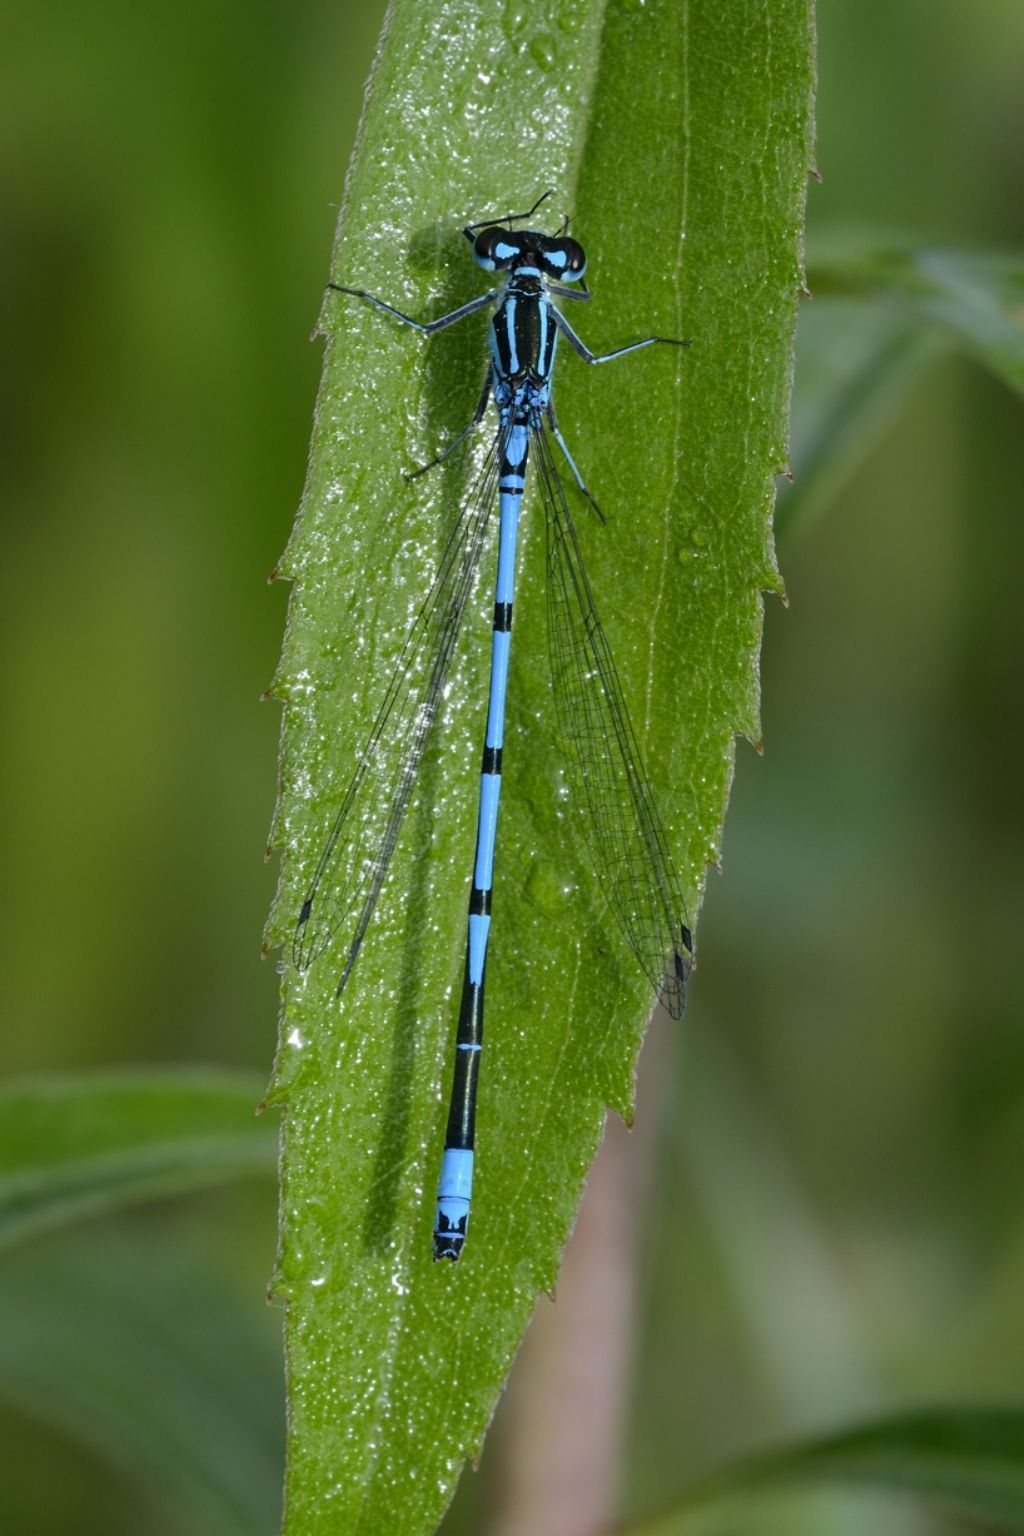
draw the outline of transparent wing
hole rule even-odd
[[[610,898],[630,944],[657,993],[673,1017],[680,1018],[685,1008],[687,979],[692,962],[692,943],[683,898],[658,810],[646,776],[605,631],[598,616],[563,487],[553,461],[550,438],[541,425],[533,434],[547,527],[548,628],[555,701],[561,729],[570,745],[587,812],[584,821],[600,881]]]
[[[472,588],[494,500],[503,444],[500,432],[442,554],[437,573],[408,635],[370,735],[326,840],[293,935],[293,957],[298,969],[305,969],[321,954],[344,924],[353,928],[337,991],[344,989],[376,904],[399,835],[428,736],[443,692],[466,603]]]

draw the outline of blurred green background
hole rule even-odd
[[[1008,1397],[1024,1383],[1024,1102],[1021,701],[1024,433],[1020,402],[972,363],[944,353],[892,412],[839,493],[779,537],[791,608],[769,604],[764,651],[764,760],[741,745],[722,878],[712,874],[701,927],[701,971],[684,1040],[669,1046],[683,1082],[664,1121],[624,1493],[626,1508],[650,1508],[699,1471],[748,1446],[906,1404]],[[317,313],[342,181],[383,7],[321,3],[150,7],[42,1],[7,17],[0,95],[6,417],[2,615],[6,631],[4,1074],[146,1062],[208,1061],[269,1072],[276,1024],[275,974],[258,949],[276,871],[261,858],[273,802],[278,710],[257,702],[275,667],[287,593],[264,582],[283,547],[302,484],[320,352],[306,340]],[[986,249],[1024,246],[1024,14],[1017,0],[937,7],[915,0],[820,1],[819,160],[825,183],[811,189],[809,244],[850,231]],[[267,1488],[263,1532],[276,1529],[281,1434],[279,1316],[262,1299],[274,1252],[274,1189],[256,1181],[30,1243],[0,1259],[6,1329],[77,1330],[105,1340],[117,1391],[169,1396],[205,1436],[203,1372],[218,1383],[240,1470]],[[179,1504],[126,1443],[115,1464],[44,1391],[17,1396],[0,1386],[6,1529],[38,1535],[185,1531]],[[861,1501],[857,1514],[831,1500],[811,1529],[946,1532],[966,1527]],[[477,1530],[494,1478],[487,1457],[444,1528]],[[764,1509],[757,1519],[793,1531],[797,1515]],[[794,470],[801,467],[799,347]]]

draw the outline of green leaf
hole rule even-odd
[[[789,537],[809,524],[828,504],[897,413],[915,385],[949,343],[932,328],[878,300],[819,298],[802,308],[799,321],[791,442],[794,482],[781,486],[776,521],[777,530]]]
[[[219,1183],[246,1173],[272,1171],[276,1153],[276,1127],[254,1117],[261,1093],[258,1081],[248,1074],[223,1072],[208,1068],[166,1068],[11,1081],[0,1087],[0,1247],[68,1222],[141,1201]]]
[[[866,234],[819,251],[810,266],[815,301],[802,309],[798,331],[796,385],[793,404],[792,453],[795,482],[782,488],[776,525],[789,535],[812,520],[827,504],[936,358],[951,348],[962,349],[1014,389],[1024,391],[1024,261],[1020,257],[886,247]]]
[[[1024,391],[1024,260],[1021,256],[876,246],[862,238],[820,252],[810,267],[809,281],[815,294],[870,297],[884,301],[896,311],[939,328],[1017,391]]]
[[[279,1503],[282,1421],[277,1375],[278,1326],[259,1297],[249,1312],[173,1233],[121,1233],[108,1223],[99,1243],[93,1234],[64,1234],[6,1255],[0,1268],[0,1402],[81,1441],[159,1500],[161,1514],[168,1510],[185,1536],[258,1536],[273,1530]]]
[[[981,1519],[995,1521],[1012,1531],[1024,1531],[1024,1408],[1014,1405],[998,1407],[951,1407],[904,1414],[747,1459],[699,1484],[662,1513],[621,1527],[621,1536],[646,1536],[685,1531],[708,1511],[740,1498],[809,1485],[848,1484],[914,1494]]]
[[[461,225],[529,205],[552,186],[552,229],[566,208],[588,253],[593,302],[572,316],[595,349],[654,333],[693,338],[687,353],[662,347],[589,371],[566,349],[555,383],[562,429],[609,521],[602,527],[579,496],[573,502],[581,544],[694,918],[708,861],[717,861],[738,732],[757,740],[762,591],[780,589],[769,535],[775,476],[786,466],[786,421],[810,131],[812,40],[807,0],[732,5],[544,0],[528,7],[395,0],[374,72],[331,265],[334,280],[374,291],[415,316],[439,316],[481,291]],[[652,998],[597,885],[578,826],[552,706],[544,610],[544,536],[526,499],[503,781],[472,1232],[458,1267],[431,1264],[431,1233],[463,949],[486,679],[491,573],[482,581],[382,898],[342,1000],[333,998],[343,956],[332,952],[303,976],[287,969],[280,1049],[270,1098],[286,1107],[278,1290],[288,1299],[289,1420],[288,1535],[429,1531],[449,1499],[465,1458],[475,1456],[538,1291],[551,1290],[608,1106],[631,1115],[635,1060]],[[355,300],[329,293],[320,322],[328,343],[301,516],[280,570],[296,582],[276,691],[286,705],[276,842],[288,855],[268,938],[285,945],[421,594],[457,516],[483,444],[410,486],[400,471],[428,459],[470,420],[485,372],[485,318],[477,316],[428,342]]]

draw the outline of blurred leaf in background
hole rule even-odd
[[[792,606],[768,612],[764,669],[765,759],[740,751],[722,879],[713,879],[704,915],[699,996],[660,1086],[671,1090],[660,1136],[623,1491],[627,1514],[665,1507],[693,1478],[745,1451],[914,1404],[993,1400],[1019,1394],[1024,1363],[1022,1210],[1024,989],[1017,955],[1024,835],[1019,759],[1023,444],[1019,400],[948,340],[888,335],[903,376],[887,371],[832,481],[779,549]],[[265,1071],[273,1045],[275,977],[255,959],[274,876],[259,861],[271,807],[278,720],[255,705],[277,659],[284,598],[266,588],[301,488],[320,355],[305,340],[318,308],[340,188],[380,16],[378,6],[138,8],[45,1],[9,17],[0,92],[6,431],[2,608],[8,641],[5,773],[4,1066],[8,1072],[196,1060]],[[59,1369],[3,1396],[6,1525],[36,1535],[198,1531],[200,1506],[146,1448],[120,1454],[85,1390],[160,1378],[152,1305],[178,1342],[206,1333],[223,1344],[215,1372],[226,1414],[267,1474],[247,1488],[208,1463],[211,1513],[274,1498],[280,1430],[276,1316],[261,1301],[274,1245],[270,1181],[102,1220],[13,1250],[0,1263],[9,1346],[26,1363],[47,1307],[69,1321]],[[810,257],[827,248],[1019,251],[1024,245],[1022,13],[1017,0],[983,0],[967,8],[821,0],[817,152],[825,183],[812,192]],[[845,1498],[809,1506],[804,1498],[744,1510],[743,1536],[962,1531],[964,1522]],[[465,1478],[445,1530],[480,1530],[500,1501],[510,1435],[502,1409],[479,1477]],[[798,351],[793,496],[801,496],[801,442],[815,443],[816,387],[803,384]],[[196,1355],[169,1346],[195,1365],[179,1416],[210,1386]],[[132,1294],[145,1297],[134,1331],[123,1313]],[[90,1337],[105,1369],[86,1368]]]
[[[268,1076],[276,1021],[276,978],[258,951],[275,872],[262,861],[271,814],[279,718],[259,701],[278,656],[284,592],[266,588],[301,489],[320,354],[307,340],[319,305],[338,198],[381,14],[381,6],[193,4],[169,11],[102,0],[94,7],[47,0],[8,14],[0,65],[4,390],[2,613],[8,650],[4,775],[4,1072],[200,1061],[249,1069],[248,1127]],[[169,1466],[99,1430],[134,1376],[160,1395],[141,1312],[161,1316],[164,1349],[199,1364],[185,1342],[190,1329],[224,1337],[213,1373],[232,1402],[239,1436],[250,1429],[267,1532],[279,1521],[283,1427],[278,1315],[264,1305],[275,1245],[272,1179],[80,1227],[72,1251],[55,1235],[45,1241],[46,1288],[27,1281],[28,1245],[4,1256],[5,1333],[20,1350],[43,1325],[44,1304],[107,1359],[88,1373],[82,1353],[67,1355],[64,1390],[52,1374],[23,1392],[7,1371],[0,1396],[5,1528],[38,1535],[199,1530],[198,1505],[169,1491]],[[181,1483],[201,1484],[212,1469],[176,1441]],[[117,1318],[130,1291],[146,1291],[135,1331]],[[211,1380],[199,1370],[177,1408],[192,1412]],[[94,1315],[103,1274],[109,1274],[109,1335]],[[165,1267],[165,1243],[182,1253],[187,1274]],[[13,1308],[28,1292],[37,1295],[30,1316]]]

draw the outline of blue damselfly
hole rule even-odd
[[[473,584],[495,498],[499,506],[499,542],[488,705],[463,990],[457,1029],[452,1092],[436,1209],[434,1256],[457,1260],[465,1242],[471,1199],[478,1076],[483,1037],[484,976],[489,932],[519,518],[529,456],[535,457],[547,532],[547,603],[554,691],[561,732],[573,751],[597,873],[637,958],[672,1016],[682,1017],[693,947],[682,894],[602,623],[598,616],[552,445],[557,445],[580,491],[601,516],[560,432],[551,396],[552,373],[560,334],[587,364],[603,363],[655,344],[688,344],[654,336],[594,355],[552,301],[589,299],[584,250],[563,225],[554,236],[518,226],[535,215],[547,192],[527,213],[470,224],[463,230],[479,267],[502,275],[500,284],[436,320],[420,323],[366,290],[331,283],[330,289],[357,297],[424,335],[432,335],[489,306],[494,309],[489,328],[490,363],[471,423],[418,474],[440,463],[481,424],[492,395],[499,415],[496,435],[403,648],[366,746],[328,835],[297,922],[292,951],[298,967],[307,968],[344,927],[345,947],[337,994],[347,982],[372,916],[411,796],[425,744],[443,693],[461,621]]]

